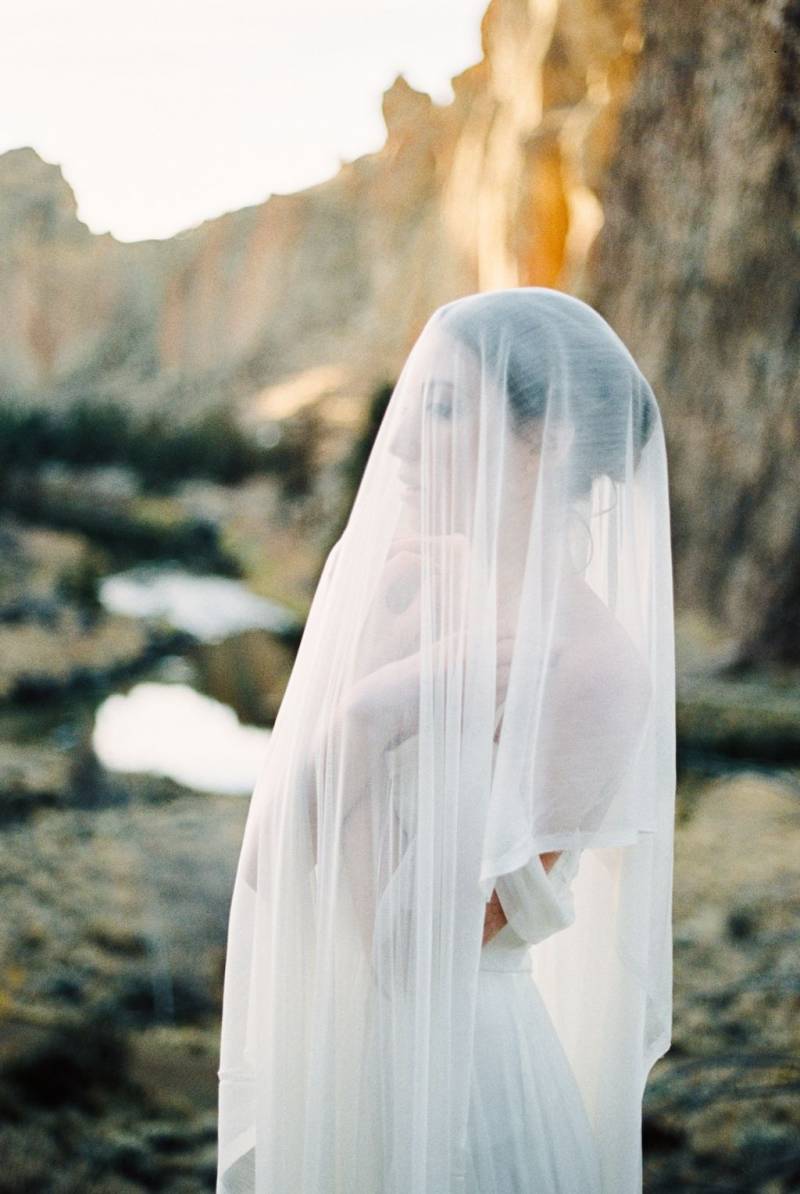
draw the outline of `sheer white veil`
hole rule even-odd
[[[672,861],[675,782],[674,644],[667,462],[661,415],[651,388],[619,337],[590,305],[551,288],[527,287],[466,296],[434,311],[403,366],[377,434],[346,528],[327,558],[248,812],[230,911],[220,1054],[218,1194],[457,1194],[464,1182],[475,1004],[485,906],[498,878],[558,850],[574,858],[573,917],[533,947],[533,973],[575,1075],[595,1136],[607,1194],[641,1190],[641,1100],[649,1070],[670,1044],[672,1008]]]

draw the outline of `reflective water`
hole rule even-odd
[[[99,585],[99,599],[109,611],[133,617],[162,618],[177,628],[186,630],[205,642],[219,642],[228,635],[247,629],[260,628],[276,633],[291,631],[296,627],[297,619],[293,612],[273,601],[254,594],[238,581],[214,575],[195,575],[179,568],[167,568],[157,565],[144,565],[104,578]]]
[[[232,708],[196,691],[185,683],[163,683],[149,681],[135,684],[126,694],[112,694],[97,709],[91,743],[99,760],[107,769],[164,775],[194,790],[236,795],[250,795],[270,737],[270,730],[242,724]]]
[[[250,796],[270,735],[270,730],[241,720],[232,706],[198,690],[198,663],[206,679],[214,670],[207,655],[195,654],[194,661],[176,655],[161,659],[148,679],[106,697],[96,710],[91,744],[101,764],[111,770],[163,775],[198,791]],[[254,642],[244,654],[252,663],[252,674],[242,675],[243,661],[236,637],[248,631],[261,630],[278,634],[297,629],[297,615],[281,605],[252,593],[239,581],[213,575],[195,575],[177,567],[145,564],[107,577],[99,585],[100,600],[109,611],[135,618],[159,619],[192,634],[204,645],[198,651],[222,652],[217,669],[229,678],[224,695],[238,696],[237,685],[260,692],[265,684],[263,653]]]

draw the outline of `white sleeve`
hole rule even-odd
[[[510,925],[521,938],[530,944],[536,944],[552,934],[571,925],[575,918],[574,901],[570,886],[578,867],[580,850],[564,850],[549,871],[546,871],[537,852],[523,867],[496,877],[495,885],[502,908]]]

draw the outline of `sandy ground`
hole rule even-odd
[[[236,798],[174,794],[181,790],[136,778],[115,788],[115,806],[90,809],[44,809],[0,834],[0,872],[3,886],[2,991],[0,995],[0,1102],[14,1114],[0,1136],[11,1164],[0,1177],[0,1190],[19,1191],[213,1190],[218,1023],[227,914],[247,802]],[[797,942],[800,899],[794,877],[800,842],[800,798],[797,777],[770,778],[748,773],[687,786],[675,835],[675,1025],[673,1049],[654,1067],[645,1102],[647,1190],[790,1190],[799,1165],[800,989]]]
[[[176,1194],[213,1191],[216,1168],[216,1076],[225,939],[230,897],[248,802],[242,799],[192,794],[167,781],[105,775],[84,751],[6,713],[0,736],[0,1076],[0,1194],[124,1194],[153,1190]],[[779,1194],[800,1188],[800,895],[795,877],[800,849],[800,770],[763,770],[740,769],[715,779],[686,773],[679,786],[674,889],[674,1028],[672,1049],[653,1069],[645,1098],[646,1191],[708,1191]],[[729,684],[710,677],[730,645],[691,619],[680,627],[681,738],[713,753],[794,740],[787,757],[799,758],[800,710],[797,682]],[[27,567],[2,585],[7,594],[33,592],[47,600],[64,561],[43,536],[27,540]],[[44,660],[58,647],[60,625],[41,624]]]

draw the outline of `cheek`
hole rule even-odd
[[[465,489],[470,490],[474,488],[477,475],[478,455],[479,442],[477,428],[471,426],[458,428],[458,434],[451,434],[448,438],[448,454],[455,472],[456,484]]]
[[[388,442],[388,452],[406,461],[419,460],[421,445],[419,411],[406,407],[401,413]]]

